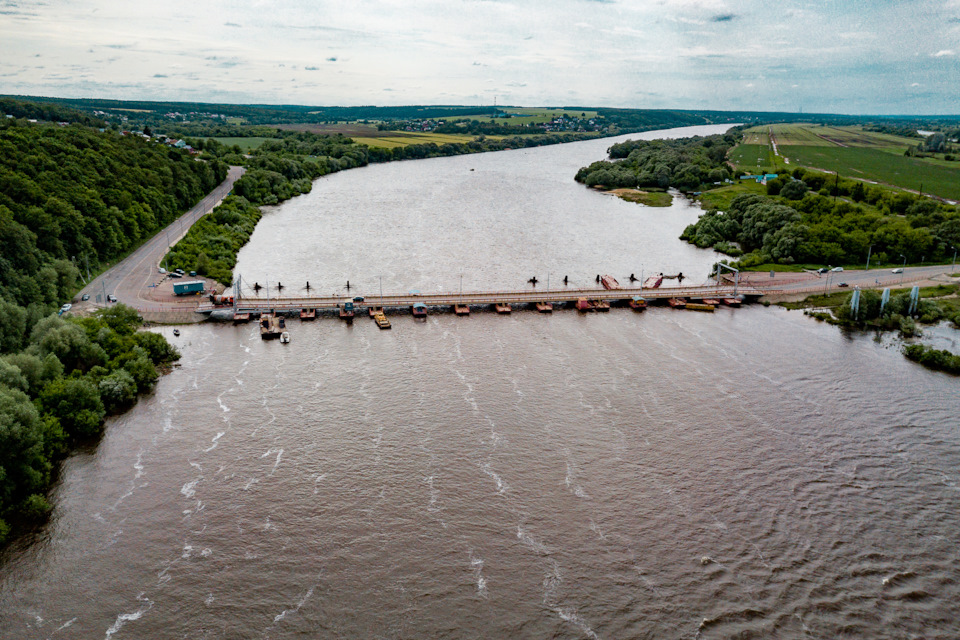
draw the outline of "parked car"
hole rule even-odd
[[[358,296],[353,298],[353,301],[357,303],[361,303],[364,302],[364,297],[360,296]]]
[[[825,267],[824,267],[817,270],[817,273],[821,274],[826,273],[830,270],[829,269]]]
[[[166,269],[162,267],[161,266],[158,270],[159,273],[162,274],[166,274]]]
[[[72,304],[68,303],[64,303],[60,309],[60,312],[63,313],[68,311],[72,308]]]
[[[841,282],[836,286],[840,287],[844,287],[844,288],[849,286],[847,282]]]
[[[117,302],[117,299],[115,295],[111,294],[110,293],[107,297],[107,301],[113,303]]]
[[[843,267],[839,267],[839,266],[832,269],[830,270],[833,272],[842,272],[844,271]]]
[[[81,298],[81,301],[88,301],[90,297],[90,295],[88,294],[83,294]]]
[[[903,268],[894,268],[896,269],[892,269],[892,273],[897,274],[902,274],[903,272]]]
[[[171,272],[167,275],[172,278],[180,278],[184,276],[180,273],[176,272]]]
[[[195,271],[190,271],[189,274],[191,277],[195,277],[197,274],[197,272]]]

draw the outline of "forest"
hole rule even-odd
[[[575,176],[576,181],[592,187],[615,188],[665,188],[674,187],[685,191],[699,189],[702,184],[722,181],[731,177],[733,172],[726,165],[726,154],[739,140],[739,132],[732,131],[727,134],[669,140],[637,141],[632,140],[612,145],[609,149],[610,161],[598,161],[580,169]]]
[[[75,444],[98,436],[106,415],[122,411],[155,384],[157,368],[180,357],[161,335],[137,331],[143,321],[135,311],[118,304],[86,318],[62,317],[54,312],[78,290],[81,280],[120,259],[198,200],[225,177],[227,166],[215,159],[201,163],[182,151],[145,139],[73,124],[32,123],[22,118],[0,119],[0,544],[14,532],[45,516],[50,509],[44,494],[56,475],[56,463]],[[24,116],[71,117],[68,112],[23,110]]]
[[[681,238],[700,247],[710,247],[741,258],[740,265],[747,268],[767,263],[800,264],[858,265],[864,263],[869,252],[875,265],[903,261],[910,263],[931,263],[949,261],[960,244],[960,214],[956,207],[903,192],[898,193],[854,181],[845,181],[802,169],[795,169],[793,174],[767,183],[767,195],[743,194],[734,197],[724,212],[712,208],[684,230]]]
[[[140,395],[150,390],[159,376],[157,368],[178,359],[180,354],[159,333],[137,331],[143,323],[136,311],[123,305],[115,305],[86,318],[63,318],[55,314],[46,316],[28,326],[25,311],[5,302],[0,302],[6,323],[16,325],[24,337],[21,347],[15,350],[5,349],[0,358],[0,546],[13,533],[45,518],[51,508],[45,495],[56,475],[56,463],[75,445],[100,436],[106,416],[128,409]]]

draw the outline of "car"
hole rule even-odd
[[[360,296],[356,296],[358,297],[354,297],[353,300],[356,303],[360,303],[364,302],[364,297]]]
[[[117,299],[115,295],[111,294],[110,293],[107,297],[107,301],[113,303],[117,302]]]
[[[821,274],[826,273],[830,270],[829,269],[825,267],[824,267],[817,270],[817,273]]]
[[[839,266],[832,269],[830,270],[833,272],[842,272],[844,271],[843,267],[839,267]]]
[[[72,304],[68,303],[66,303],[61,306],[60,311],[62,313],[69,311],[72,307]]]
[[[197,274],[197,272],[195,271],[190,271],[189,274],[191,277],[195,277]]]
[[[178,268],[174,271],[177,273],[181,275],[181,277],[184,273],[184,270],[180,268]]]
[[[160,275],[161,274],[166,274],[166,269],[162,267],[159,267],[158,271]]]
[[[892,269],[892,273],[895,274],[902,274],[904,270],[902,269],[904,268],[894,268],[896,269]]]
[[[847,282],[841,282],[836,286],[844,288],[849,286]]]
[[[90,297],[90,294],[83,294],[81,298],[81,301],[88,301]]]
[[[175,272],[170,272],[168,275],[169,277],[174,278],[179,278],[183,277],[181,273]]]

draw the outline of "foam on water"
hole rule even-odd
[[[120,631],[126,623],[138,620],[148,611],[152,608],[153,602],[144,597],[144,592],[137,595],[137,600],[143,603],[135,612],[127,613],[122,613],[118,615],[116,621],[106,631],[105,636],[105,640],[109,640],[113,635]]]

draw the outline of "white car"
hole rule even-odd
[[[113,294],[109,294],[107,297],[107,301],[113,303],[117,302],[117,298]]]
[[[844,271],[843,267],[839,267],[839,266],[832,269],[830,270],[833,272],[842,272]]]
[[[72,308],[72,304],[68,303],[64,303],[60,309],[60,313],[64,313],[68,311]]]
[[[902,269],[904,268],[894,268],[896,269],[892,269],[892,273],[895,274],[902,274],[904,270]]]

